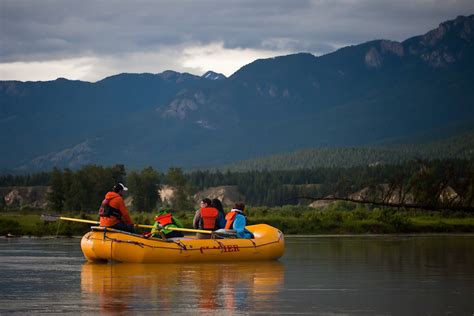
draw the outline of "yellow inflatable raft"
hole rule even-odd
[[[284,237],[281,231],[271,226],[264,224],[259,224],[245,227],[254,234],[255,239],[198,239],[191,237],[176,238],[169,240],[163,240],[155,238],[145,238],[138,235],[101,227],[92,227],[92,231],[82,237],[81,246],[83,252],[88,261],[113,261],[133,263],[161,263],[233,261],[276,260],[284,254]]]

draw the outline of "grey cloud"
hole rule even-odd
[[[239,1],[203,0],[166,1],[134,0],[127,1],[57,0],[0,0],[0,35],[1,39],[0,62],[47,60],[87,56],[121,54],[154,50],[171,45],[184,45],[188,43],[207,43],[222,41],[226,48],[244,48],[285,49],[289,51],[306,51],[325,54],[339,46],[358,43],[378,38],[401,40],[424,33],[445,20],[474,13],[474,0],[447,1],[443,0],[390,0],[334,0],[296,1],[279,0]]]

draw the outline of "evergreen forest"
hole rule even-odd
[[[399,207],[409,207],[418,206],[423,209],[446,209],[471,210],[474,206],[474,160],[456,159],[443,159],[441,160],[416,160],[395,164],[347,167],[323,167],[308,169],[247,171],[243,172],[211,170],[201,170],[186,172],[179,168],[170,168],[165,172],[157,171],[151,167],[127,172],[122,164],[109,167],[88,165],[76,170],[54,168],[51,172],[19,176],[6,175],[0,176],[0,186],[47,185],[51,187],[48,197],[50,208],[55,211],[72,210],[94,213],[106,193],[118,182],[124,182],[130,189],[129,196],[133,197],[132,205],[134,210],[150,212],[163,205],[157,192],[163,184],[175,188],[173,199],[166,204],[180,211],[192,211],[197,206],[192,196],[197,192],[210,187],[223,186],[235,186],[248,205],[259,206],[307,205],[316,200],[346,200],[355,199],[354,194],[363,190],[363,197],[359,194],[357,199],[366,203],[381,204],[390,202],[395,194],[399,197],[393,205]]]

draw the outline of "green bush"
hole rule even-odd
[[[470,213],[409,210],[371,208],[363,205],[355,206],[351,203],[339,203],[343,207],[339,210],[334,206],[321,210],[306,207],[292,206],[274,207],[276,208],[263,207],[249,208],[248,217],[248,225],[264,223],[277,227],[286,234],[362,234],[369,233],[382,234],[386,233],[459,232],[474,232],[474,215]],[[33,214],[27,211],[10,212],[0,215],[0,235],[9,234],[31,236],[79,236],[85,234],[93,224],[88,224],[64,221],[48,222],[41,221],[39,214]],[[134,223],[152,225],[156,214],[150,213],[131,213]],[[173,214],[183,222],[185,228],[192,228],[192,221],[195,213],[180,211]],[[98,221],[97,214],[73,212],[64,216],[74,217]],[[148,231],[147,228],[140,231]]]
[[[0,235],[5,236],[10,234],[13,235],[18,235],[22,234],[21,227],[20,223],[14,220],[2,218],[0,218]]]

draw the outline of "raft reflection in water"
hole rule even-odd
[[[196,264],[103,264],[86,263],[82,266],[81,281],[82,295],[87,304],[94,304],[103,312],[110,313],[130,311],[178,311],[185,312],[228,310],[264,311],[269,312],[274,308],[272,302],[276,300],[284,282],[284,265],[279,262],[246,262],[242,263],[212,264],[214,263]]]

